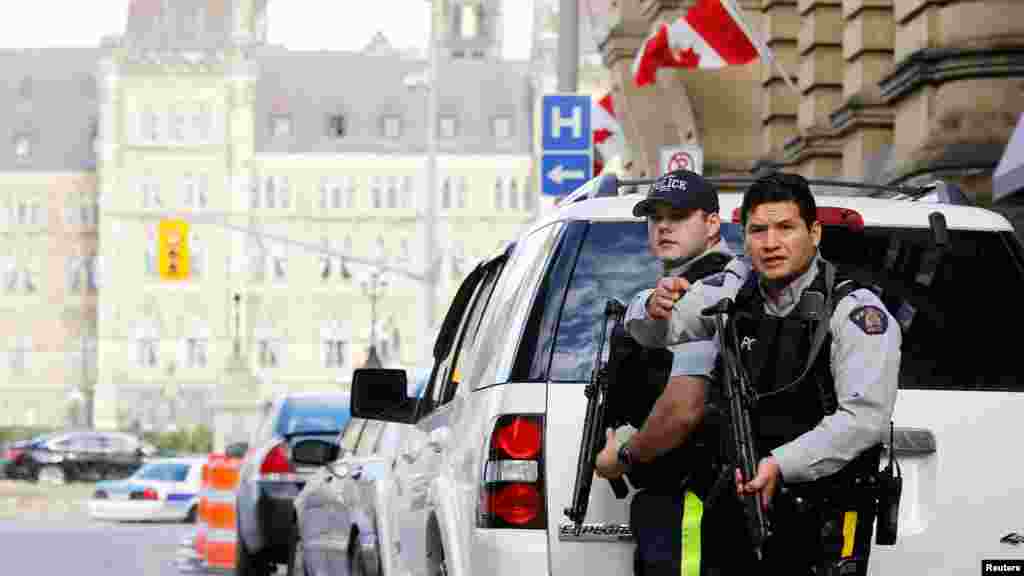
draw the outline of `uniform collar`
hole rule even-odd
[[[724,240],[720,238],[716,243],[700,254],[688,260],[678,260],[664,261],[664,276],[682,276],[698,261],[708,255],[715,253],[721,253],[729,256],[733,256],[732,252],[728,247]]]
[[[819,252],[816,252],[807,270],[780,290],[772,297],[764,286],[763,280],[758,281],[758,287],[764,300],[767,311],[774,315],[784,316],[793,310],[803,293],[813,282],[816,276],[820,265],[823,260]]]

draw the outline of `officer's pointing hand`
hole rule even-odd
[[[773,457],[769,456],[759,462],[755,478],[748,482],[744,483],[741,471],[736,469],[736,483],[738,496],[743,496],[760,492],[761,496],[762,509],[767,510],[778,484],[781,473],[778,463]]]
[[[677,277],[666,277],[659,280],[654,291],[648,299],[647,306],[647,313],[650,318],[654,319],[667,320],[671,318],[672,309],[676,301],[680,299],[684,292],[690,288],[690,284],[685,278]]]
[[[598,455],[595,462],[595,470],[598,476],[603,478],[612,479],[620,477],[624,471],[618,460],[618,444],[615,438],[615,431],[609,427],[606,432],[606,445]]]

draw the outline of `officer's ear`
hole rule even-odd
[[[820,222],[816,221],[812,223],[809,231],[813,244],[817,248],[821,240],[822,234],[822,227]]]
[[[706,218],[707,230],[706,239],[710,240],[718,237],[720,233],[721,223],[720,215],[716,212],[706,213]]]

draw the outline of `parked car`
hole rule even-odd
[[[190,457],[168,458],[155,459],[145,464],[126,479],[97,482],[94,492],[88,503],[90,517],[99,520],[132,521],[152,520],[181,521],[192,523],[196,521],[201,484],[203,466],[207,461],[207,457]]]
[[[2,457],[0,457],[0,477],[15,479],[27,479],[31,477],[28,467],[28,457],[27,453],[33,445],[40,444],[54,434],[44,434],[32,438],[13,441],[6,444],[3,449]]]
[[[350,420],[349,396],[346,392],[289,393],[275,399],[267,410],[262,423],[250,441],[239,471],[240,478],[236,496],[237,516],[236,576],[264,576],[276,570],[276,565],[287,563],[294,535],[294,500],[316,468],[292,461],[293,450],[297,444],[314,437],[336,445],[337,438]]]
[[[578,534],[562,512],[571,504],[585,405],[584,389],[595,366],[595,349],[607,299],[627,301],[640,290],[654,285],[663,267],[648,254],[645,222],[630,213],[638,195],[617,196],[618,184],[601,177],[560,203],[559,209],[535,224],[505,251],[475,268],[458,289],[434,344],[432,374],[421,402],[406,397],[406,373],[387,369],[357,369],[352,386],[353,416],[402,425],[400,460],[416,461],[417,468],[397,466],[391,486],[394,510],[377,518],[378,549],[387,576],[411,574],[489,575],[572,573],[631,574],[633,549],[628,521],[629,499],[616,500],[606,480],[594,480],[585,523]],[[977,571],[980,560],[1016,556],[1010,533],[1020,530],[1019,503],[1024,497],[1017,443],[1024,397],[1017,340],[995,326],[1015,327],[1024,322],[1024,250],[1008,219],[994,212],[966,205],[953,185],[937,183],[938,202],[818,194],[823,232],[820,250],[826,258],[879,287],[882,299],[904,331],[894,440],[885,447],[899,460],[904,480],[896,545],[873,547],[870,574],[959,574]],[[720,199],[724,238],[736,251],[744,249],[738,215],[740,194],[723,192]]]
[[[156,454],[157,450],[134,435],[118,432],[88,431],[72,431],[45,435],[8,448],[6,455],[9,462],[6,470],[8,477],[35,480],[46,483],[61,484],[75,480],[91,481],[125,478],[133,473],[150,457]]]
[[[321,467],[309,480],[295,500],[296,530],[289,562],[288,575],[307,576],[315,574],[359,574],[374,575],[386,572],[376,545],[378,541],[390,541],[388,535],[378,535],[378,527],[391,527],[391,522],[378,522],[378,515],[388,516],[394,504],[390,487],[392,470],[397,466],[408,465],[398,459],[403,424],[353,418],[338,439],[336,454],[328,450],[310,451],[295,455],[296,461],[304,456],[310,458],[305,464]],[[430,374],[428,368],[417,370],[408,391],[413,398],[420,398]]]

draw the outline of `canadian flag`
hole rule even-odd
[[[730,0],[699,0],[684,16],[671,23],[659,23],[653,32],[645,41],[633,62],[632,71],[635,83],[639,86],[655,83],[657,68],[684,68],[717,69],[727,66],[747,64],[759,56],[759,46],[742,20],[738,7]]]
[[[593,142],[598,153],[595,157],[594,175],[598,175],[607,161],[622,153],[624,141],[621,125],[616,116],[612,94],[611,91],[598,99],[592,99],[591,121]]]

